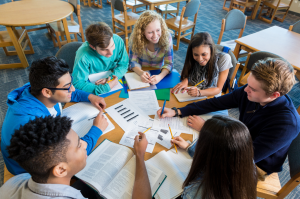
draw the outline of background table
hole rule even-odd
[[[242,46],[248,48],[254,52],[259,51],[265,51],[273,53],[282,57],[288,61],[296,70],[300,70],[300,55],[299,57],[300,49],[300,34],[288,30],[277,26],[274,26],[258,32],[253,34],[242,37],[234,41],[237,43],[235,48],[234,53],[237,59],[240,50]]]
[[[72,14],[74,10],[73,6],[67,2],[55,0],[28,0],[24,1],[17,1],[4,4],[0,6],[0,25],[5,25],[16,50],[21,63],[18,67],[22,67],[26,68],[29,65],[24,52],[21,46],[18,42],[16,37],[14,33],[15,27],[24,26],[30,26],[46,24],[55,21],[62,20],[68,43],[71,42],[71,38],[68,29],[66,17]]]
[[[150,10],[154,10],[155,8],[155,6],[163,5],[164,4],[170,4],[180,2],[185,1],[187,0],[139,0],[139,1],[144,3],[148,5],[149,5],[150,9]]]

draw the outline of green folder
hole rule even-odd
[[[170,99],[170,88],[165,88],[167,89],[159,89],[155,90],[156,96],[157,96],[157,100],[165,100],[169,101]]]

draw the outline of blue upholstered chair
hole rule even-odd
[[[275,58],[280,58],[286,61],[286,60],[279,56],[275,54],[269,52],[263,51],[257,51],[259,52],[250,53],[248,54],[247,59],[245,65],[245,66],[242,71],[238,81],[238,85],[239,87],[244,85],[247,84],[247,79],[250,73],[248,72],[245,76],[245,73],[251,69],[254,64],[255,63],[259,60],[260,60],[264,59],[268,57]]]
[[[73,43],[68,43],[61,48],[56,54],[55,56],[60,59],[62,59],[66,61],[66,62],[69,66],[69,71],[71,75],[73,70],[75,57],[76,56],[76,52],[78,49],[83,43],[84,42],[71,42]]]
[[[300,184],[300,158],[299,154],[300,148],[300,133],[293,141],[290,146],[288,153],[288,159],[289,163],[290,175],[291,179],[281,188],[280,182],[277,173],[274,173],[267,177],[265,181],[259,181],[257,187],[257,196],[262,198],[273,199],[283,199]]]
[[[83,42],[85,42],[84,34],[82,26],[81,18],[80,13],[80,0],[68,0],[68,1],[74,8],[74,12],[78,19],[78,24],[74,19],[73,14],[70,15],[71,20],[67,20],[68,25],[70,34],[74,34],[75,39],[72,39],[72,41],[78,41],[77,35],[79,35],[82,39]],[[67,43],[64,37],[65,33],[64,27],[62,21],[59,21],[55,22],[49,23],[48,28],[48,32],[50,33],[54,46],[57,47],[61,48],[61,46]],[[73,31],[71,28],[71,27],[75,27]],[[62,41],[60,41],[59,35],[60,36]]]
[[[225,42],[221,42],[223,35],[224,32],[227,31],[240,29],[240,32],[238,38],[242,37],[244,29],[245,29],[247,17],[239,10],[233,9],[224,16],[226,17],[222,19],[222,22],[221,29],[217,44],[221,44],[220,45],[229,47],[232,51],[234,51],[236,44],[234,40],[230,40]],[[240,52],[239,57],[242,57],[247,55],[248,48],[247,51],[243,50],[243,48]]]
[[[168,28],[173,29],[175,32],[175,36],[177,39],[177,45],[173,45],[173,50],[178,50],[179,48],[179,44],[180,40],[182,40],[189,43],[190,39],[185,38],[186,36],[191,35],[191,39],[193,37],[195,29],[197,18],[198,13],[200,6],[201,5],[200,0],[192,0],[186,4],[183,8],[180,16],[176,16],[176,17],[165,20],[166,24],[167,24]],[[194,16],[194,20],[192,21],[188,20],[188,17],[191,17]],[[192,31],[188,33],[184,34],[186,30],[190,30],[188,29],[192,29]],[[181,32],[183,32],[183,35],[181,35]]]
[[[290,25],[289,30],[300,34],[300,19],[299,21],[292,25]]]

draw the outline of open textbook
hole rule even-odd
[[[146,161],[146,164],[153,166],[161,170],[168,176],[155,196],[156,199],[172,199],[178,197],[183,192],[182,185],[188,174],[192,163],[192,159],[186,151],[178,148],[178,154],[176,154],[175,149],[167,151],[162,151],[150,159]]]
[[[140,76],[138,75],[134,72],[130,73],[127,73],[124,75],[127,82],[128,86],[130,90],[140,89],[143,88],[150,87],[150,85],[151,84],[142,82]]]
[[[111,142],[106,139],[88,156],[86,167],[75,175],[78,178],[84,181],[91,187],[97,191],[99,195],[108,199],[114,199],[118,198],[127,199],[131,199],[135,179],[136,163],[135,156],[132,151],[128,148]],[[150,183],[152,195],[153,197],[157,191],[165,180],[167,176],[160,170],[151,165],[146,162],[146,167]]]
[[[65,109],[63,109],[62,116],[66,116],[71,118],[73,120],[72,125],[72,129],[77,133],[79,137],[84,137],[88,132],[93,125],[93,121],[95,116],[99,115],[99,110],[94,106],[90,103],[86,102],[79,102]],[[115,129],[115,127],[109,119],[108,119],[105,114],[104,116],[107,120],[108,124],[108,126],[103,133],[104,134],[114,129]]]
[[[208,97],[204,96],[198,97],[193,97],[189,95],[188,94],[186,90],[182,93],[180,90],[176,95],[176,90],[174,93],[175,96],[179,102],[183,102],[195,100],[204,99]],[[187,87],[188,89],[191,87]]]

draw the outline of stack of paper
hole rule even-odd
[[[142,82],[140,76],[139,76],[134,72],[132,73],[127,73],[125,74],[125,78],[127,82],[127,84],[130,90],[133,90],[143,88],[150,87],[150,85],[151,84]]]

